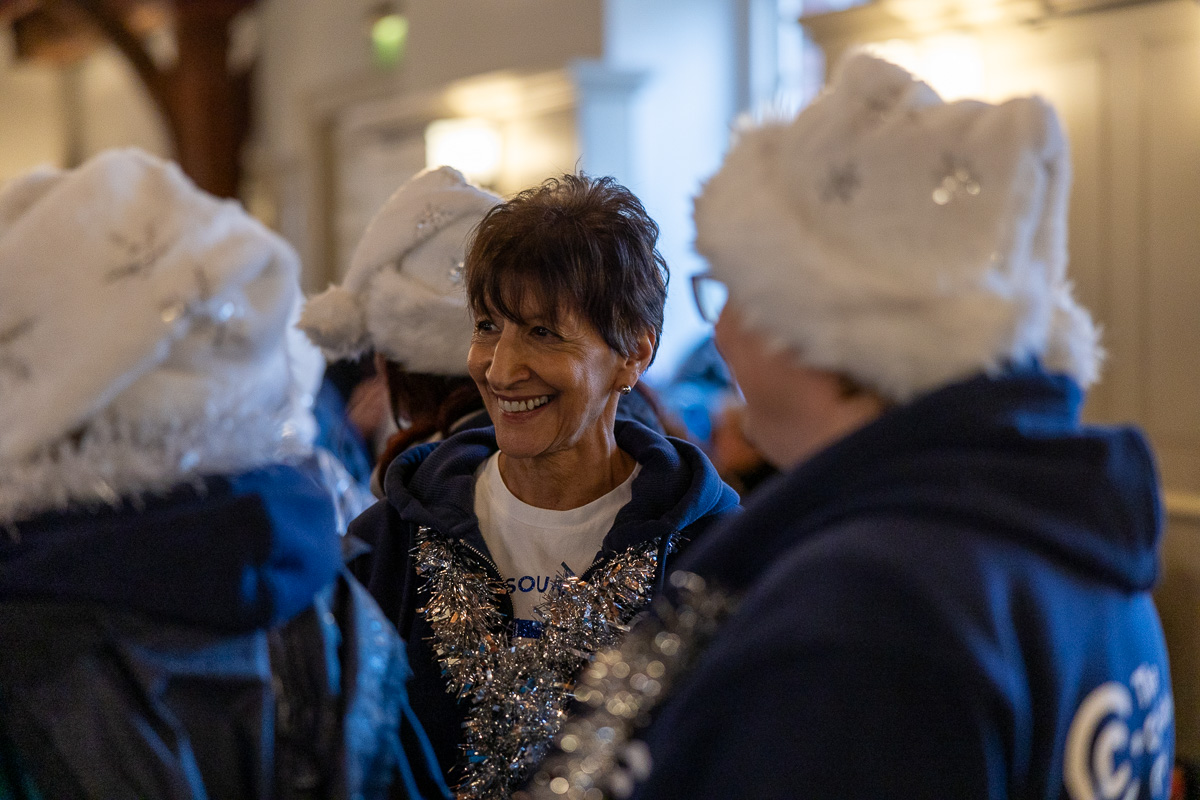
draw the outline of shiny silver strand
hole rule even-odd
[[[557,577],[534,613],[544,627],[541,638],[514,640],[503,631],[497,599],[506,586],[481,573],[468,549],[426,527],[420,527],[414,544],[416,570],[425,580],[422,591],[428,593],[429,601],[421,610],[433,629],[433,648],[452,692],[471,704],[465,724],[465,775],[455,788],[457,798],[506,799],[539,764],[564,720],[575,686],[575,677],[597,650],[614,645],[627,630],[628,623],[648,603],[657,572],[659,540],[636,545],[598,566],[587,579],[569,572]],[[673,534],[667,551],[675,546]]]

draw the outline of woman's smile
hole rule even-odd
[[[544,406],[553,398],[549,395],[544,395],[520,399],[506,398],[499,395],[495,395],[498,407],[507,414],[526,415]]]

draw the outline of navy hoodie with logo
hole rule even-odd
[[[463,431],[442,442],[418,446],[403,453],[389,468],[385,481],[386,497],[350,524],[349,534],[366,542],[372,551],[351,563],[351,570],[363,581],[405,639],[414,676],[409,685],[410,700],[433,745],[438,760],[448,775],[462,756],[462,724],[470,708],[451,694],[431,646],[432,629],[419,610],[428,598],[420,589],[423,580],[416,575],[410,552],[418,526],[428,526],[444,536],[458,539],[490,560],[474,511],[475,472],[498,449],[493,427]],[[679,554],[715,521],[738,509],[738,495],[719,478],[714,467],[700,450],[687,442],[659,435],[638,422],[617,419],[615,430],[617,445],[642,466],[632,485],[632,499],[621,509],[603,543],[599,556],[604,559],[641,543],[660,540],[659,573],[653,592],[658,593],[668,566],[676,560],[661,549],[672,534],[680,534]],[[512,604],[507,594],[495,598],[505,620],[512,620]],[[488,570],[481,559],[480,571]]]
[[[712,532],[675,565],[743,597],[739,606],[643,732],[653,767],[636,798],[1039,798],[1148,800],[1167,797],[1175,737],[1167,653],[1150,589],[1157,576],[1160,512],[1155,468],[1143,437],[1129,428],[1095,428],[1080,425],[1081,392],[1073,382],[1028,368],[993,379],[981,377],[947,387],[893,410],[761,488],[742,514]]]

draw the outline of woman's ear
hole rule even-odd
[[[632,372],[632,379],[628,385],[633,385],[649,366],[655,352],[656,336],[654,330],[647,330],[639,336],[632,352],[626,358],[624,367]]]

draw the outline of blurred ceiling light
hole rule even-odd
[[[468,180],[486,186],[492,185],[498,177],[502,162],[502,138],[497,126],[488,120],[476,118],[441,119],[430,123],[425,132],[426,154],[426,166],[431,167],[449,165],[461,171]]]
[[[895,39],[866,45],[865,49],[904,68],[926,82],[946,101],[982,96],[986,89],[985,70],[982,49],[977,39],[967,34],[945,34],[921,39],[909,40]]]
[[[985,82],[983,56],[978,40],[966,34],[947,34],[925,39],[921,47],[921,70],[923,75],[929,76],[928,80],[946,101],[981,96],[985,89]]]
[[[378,7],[371,16],[370,35],[375,62],[379,67],[390,68],[396,66],[403,58],[407,40],[409,24],[407,17],[389,3]]]
[[[524,104],[522,82],[517,76],[509,74],[495,74],[484,77],[460,82],[449,88],[445,94],[445,100],[451,113],[465,117],[485,117],[489,119],[508,119],[521,116]]]

